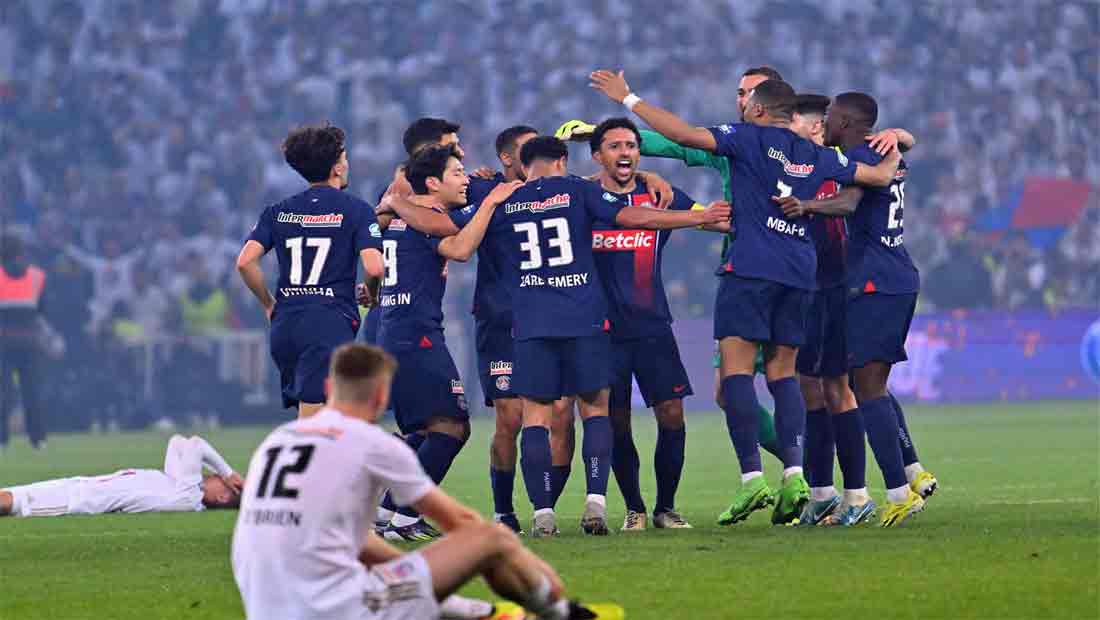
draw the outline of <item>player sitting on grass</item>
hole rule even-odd
[[[314,416],[281,425],[264,440],[252,457],[232,546],[232,566],[248,618],[429,620],[440,617],[440,601],[480,574],[499,595],[518,602],[544,620],[563,620],[599,617],[564,597],[562,583],[555,570],[527,549],[507,526],[489,523],[436,487],[405,443],[374,425],[385,409],[397,363],[390,355],[373,346],[349,342],[334,351],[326,383],[327,405]],[[371,524],[385,487],[401,505],[411,505],[447,533],[442,539],[407,554],[376,535]]]
[[[239,503],[239,492],[244,482],[209,443],[198,437],[185,438],[176,434],[169,440],[163,470],[147,469],[127,469],[103,476],[62,478],[0,490],[0,516],[38,517],[83,514],[158,512],[195,512],[211,509],[235,508]],[[216,473],[203,476],[204,466]]]

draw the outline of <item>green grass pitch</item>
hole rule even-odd
[[[853,616],[897,619],[958,618],[1097,618],[1100,571],[1100,458],[1097,402],[910,408],[910,423],[923,463],[939,476],[941,487],[924,512],[894,531],[865,526],[853,530],[773,528],[764,513],[728,529],[713,524],[737,487],[738,470],[721,416],[689,415],[688,460],[678,498],[681,511],[697,528],[689,532],[654,531],[583,539],[577,527],[584,491],[578,463],[558,509],[562,538],[527,542],[559,568],[573,594],[592,601],[614,601],[626,606],[628,619],[823,618]],[[67,619],[242,618],[229,563],[229,544],[235,513],[0,519],[0,620]],[[67,475],[105,473],[121,467],[161,467],[166,437],[155,432],[129,435],[52,437],[48,453],[33,453],[21,442],[0,457],[0,487]],[[482,419],[443,488],[488,514],[491,509],[486,449],[492,424]],[[207,437],[240,469],[266,428],[222,430]],[[637,412],[635,432],[643,458],[643,486],[650,503],[654,497],[651,455],[656,433],[649,412]],[[624,510],[613,482],[609,503],[613,525],[620,525]],[[872,462],[867,469],[873,497],[882,500],[881,479]],[[516,500],[525,523],[531,515],[519,481]],[[778,463],[765,464],[770,481],[778,476]],[[470,595],[489,595],[478,583],[466,589]]]

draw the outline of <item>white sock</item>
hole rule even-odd
[[[791,466],[793,467],[788,467],[783,470],[783,479],[785,480],[791,476],[795,474],[802,474],[804,469],[800,466]]]
[[[539,582],[523,605],[541,619],[545,618],[549,620],[567,620],[569,613],[568,601],[564,599],[551,600],[551,585],[549,579],[544,575],[540,575]]]
[[[606,507],[606,495],[591,494],[587,494],[585,502],[587,503],[591,502],[596,503],[602,507]]]
[[[742,473],[741,477],[742,485],[750,481],[755,478],[760,477],[763,475],[762,471],[753,471],[749,472]]]
[[[843,502],[848,505],[853,506],[862,506],[870,499],[866,487],[858,489],[845,489],[844,492]]]
[[[390,523],[395,527],[405,527],[417,523],[419,518],[410,517],[399,513],[394,513]]]
[[[918,461],[909,465],[905,466],[905,470],[907,479],[910,483],[914,481],[918,475],[920,473],[924,471],[923,467]]]
[[[552,517],[554,514],[554,508],[542,508],[544,509],[539,509],[534,512],[533,517],[537,517],[541,516],[545,514],[550,514]]]
[[[395,516],[395,511],[389,510],[380,506],[377,510],[376,515],[376,521],[381,522],[388,522]]]
[[[910,489],[908,485],[904,485],[893,489],[888,489],[887,496],[888,501],[892,503],[901,503],[907,500],[910,492]]]
[[[817,502],[830,500],[838,495],[838,493],[835,487],[831,485],[827,487],[811,487],[810,492],[811,500]]]

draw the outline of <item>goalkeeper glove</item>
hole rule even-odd
[[[576,141],[580,142],[587,141],[595,129],[596,126],[581,120],[574,119],[563,123],[555,132],[555,137],[564,141]]]

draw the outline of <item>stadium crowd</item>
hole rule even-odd
[[[203,413],[187,397],[195,380],[217,384],[199,335],[223,328],[262,326],[264,320],[229,267],[263,204],[302,186],[277,149],[289,126],[327,118],[349,130],[352,190],[373,202],[402,158],[401,131],[416,116],[435,115],[459,121],[468,163],[493,165],[492,138],[504,126],[526,122],[548,132],[565,120],[618,114],[584,84],[593,67],[621,67],[646,97],[702,125],[729,120],[734,113],[734,79],[744,67],[770,63],[806,92],[866,89],[883,102],[882,126],[906,126],[921,142],[908,158],[913,169],[906,243],[925,276],[925,307],[1049,308],[1094,305],[1100,294],[1100,191],[1093,187],[1089,208],[1058,242],[1040,251],[1021,234],[995,240],[972,231],[972,225],[1030,175],[1100,180],[1100,43],[1097,5],[1085,2],[1042,3],[990,0],[956,3],[717,2],[686,0],[669,12],[666,3],[613,0],[510,3],[494,0],[470,0],[448,3],[228,0],[157,2],[59,0],[0,6],[0,220],[4,229],[31,237],[55,284],[47,310],[69,343],[69,354],[108,362],[64,365],[75,397],[85,385],[116,385],[102,378],[138,370],[126,346],[149,335],[180,337],[167,362],[188,370],[162,389],[181,414]],[[712,273],[719,252],[686,234],[673,235],[665,278],[675,317],[708,317],[713,303]],[[646,162],[702,202],[721,192],[716,174],[682,171],[680,164]],[[466,317],[474,269],[453,269],[448,317]],[[120,391],[100,420],[120,420],[136,396]],[[877,6],[873,19],[861,9]]]

